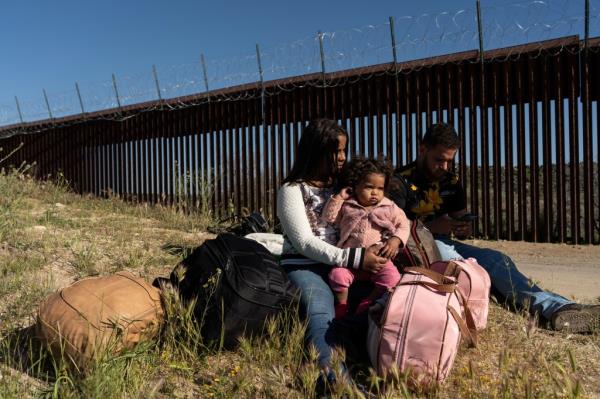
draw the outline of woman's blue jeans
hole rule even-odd
[[[492,249],[475,247],[446,237],[436,237],[436,243],[444,261],[471,257],[476,259],[481,266],[485,268],[490,276],[493,290],[501,296],[501,300],[516,307],[528,309],[532,313],[537,313],[549,320],[554,312],[563,306],[572,302],[557,294],[544,290],[532,282],[518,270],[511,258],[501,252]]]
[[[336,344],[335,336],[331,328],[331,324],[334,317],[334,296],[332,291],[327,282],[330,267],[322,264],[314,265],[286,265],[284,268],[287,273],[290,280],[300,291],[300,310],[302,314],[307,320],[307,329],[305,337],[307,344],[313,344],[318,352],[318,361],[321,366],[325,367],[329,365],[331,360],[332,351]]]

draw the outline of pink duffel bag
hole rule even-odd
[[[476,259],[472,258],[461,260],[455,260],[447,262],[438,261],[431,264],[431,269],[441,274],[456,278],[460,294],[464,296],[467,302],[470,311],[473,317],[476,329],[480,331],[486,328],[487,322],[491,282],[487,271],[477,263]]]
[[[426,388],[430,383],[442,383],[448,376],[454,361],[462,335],[472,346],[476,345],[476,332],[474,323],[466,305],[458,292],[456,278],[442,275],[431,270],[419,267],[404,268],[399,284],[369,309],[369,324],[367,347],[372,365],[380,376],[385,378],[394,367],[400,371],[409,373],[410,383]]]

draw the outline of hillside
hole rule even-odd
[[[99,199],[71,194],[64,181],[39,183],[32,180],[22,170],[0,173],[0,339],[0,398],[45,396],[56,397],[191,397],[247,397],[290,398],[311,397],[317,370],[312,356],[302,354],[303,326],[295,314],[282,315],[281,319],[270,324],[263,338],[242,342],[238,351],[232,352],[206,347],[198,337],[195,326],[177,305],[169,300],[167,323],[157,345],[143,345],[129,353],[107,358],[96,364],[85,377],[68,371],[61,362],[52,362],[32,338],[30,326],[34,323],[37,304],[50,293],[81,278],[127,270],[150,281],[155,277],[167,275],[181,256],[162,248],[193,247],[212,236],[205,231],[213,222],[210,214],[187,215],[175,209],[125,203],[117,199]],[[492,303],[487,329],[481,334],[479,347],[475,349],[462,348],[449,381],[429,397],[600,397],[600,334],[574,335],[556,333],[540,328],[526,315],[510,312]],[[556,258],[558,253],[574,262],[589,263],[590,253],[586,248],[562,245],[514,243],[487,243],[480,240],[479,244],[498,247],[510,253],[515,247],[515,259],[522,261],[536,258],[542,265],[544,256]],[[352,368],[356,378],[375,391],[380,381],[370,375],[369,367],[358,365]],[[408,394],[401,378],[379,395],[387,397],[404,397]]]

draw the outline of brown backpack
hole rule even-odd
[[[80,370],[84,370],[92,359],[107,353],[116,353],[125,348],[131,348],[140,342],[153,338],[158,334],[163,318],[163,310],[161,304],[160,291],[143,280],[125,272],[121,272],[111,276],[91,278],[78,281],[67,287],[51,295],[40,304],[36,328],[37,334],[41,341],[49,347],[55,357],[63,356]]]
[[[410,235],[406,244],[394,260],[394,263],[402,270],[403,267],[421,267],[430,268],[432,264],[441,260],[441,255],[432,234],[422,222],[418,220],[411,221]]]

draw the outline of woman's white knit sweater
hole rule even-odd
[[[283,184],[278,193],[277,204],[277,212],[284,235],[284,243],[281,261],[281,265],[304,264],[313,264],[318,263],[353,268],[357,269],[361,268],[365,252],[364,248],[339,248],[326,241],[326,235],[319,236],[319,230],[311,226],[308,214],[320,213],[320,209],[329,197],[329,191],[326,198],[320,198],[321,201],[313,201],[306,195],[306,191],[312,188],[305,183]],[[312,196],[319,195],[325,191],[313,187]],[[315,208],[319,206],[318,212]]]

